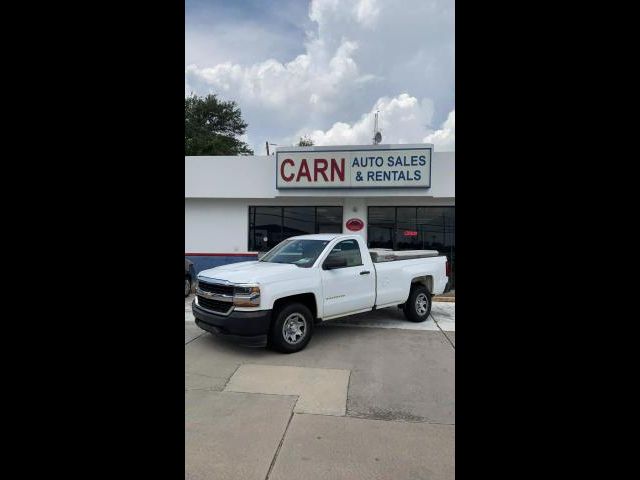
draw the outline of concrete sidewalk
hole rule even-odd
[[[443,331],[437,324],[449,322],[454,325],[455,311],[445,309],[434,311],[433,328],[412,329],[384,326],[384,322],[401,322],[393,313],[378,311],[360,319],[353,317],[354,324],[328,322],[318,327],[306,350],[287,356],[264,349],[247,349],[225,341],[202,331],[192,322],[185,322],[185,479],[353,479],[358,478],[389,479],[411,478],[454,479],[455,411],[455,331]]]

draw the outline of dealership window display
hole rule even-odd
[[[265,251],[272,248],[286,238],[298,235],[318,233],[342,233],[342,207],[338,206],[312,207],[297,207],[249,206],[249,251]]]
[[[378,207],[370,206],[368,210],[368,247],[373,248],[387,248],[395,250],[412,250],[416,249],[437,250],[448,257],[451,267],[451,285],[455,286],[455,206],[442,207]]]

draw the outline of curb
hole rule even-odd
[[[432,300],[435,302],[448,302],[455,303],[455,297],[448,297],[434,296]]]

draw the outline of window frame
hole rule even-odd
[[[321,270],[325,270],[324,266],[329,257],[330,257],[333,250],[335,248],[342,243],[349,242],[355,242],[359,255],[360,259],[360,263],[356,265],[347,266],[343,267],[337,267],[330,270],[335,270],[347,268],[352,268],[365,266],[364,265],[362,258],[363,257],[361,249],[359,244],[357,240],[352,238],[350,239],[345,239],[338,242],[334,245],[329,248],[331,248],[323,260],[320,266]]]

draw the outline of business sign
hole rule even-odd
[[[364,226],[364,222],[360,219],[356,218],[352,218],[352,219],[347,220],[345,224],[346,228],[351,231],[361,231]]]
[[[433,146],[429,143],[419,145],[312,147],[276,150],[276,185],[278,189],[297,188],[345,188],[414,187],[429,188],[431,181],[431,166]]]

